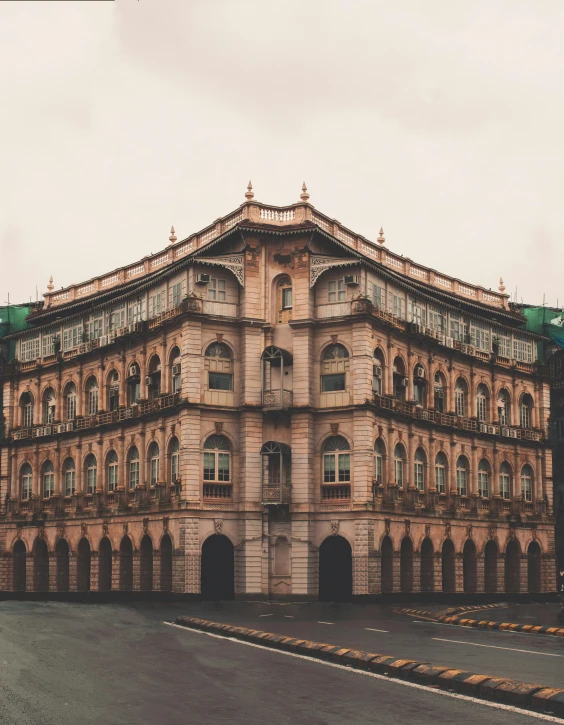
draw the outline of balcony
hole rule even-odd
[[[264,390],[262,396],[262,402],[263,408],[271,410],[279,410],[292,408],[292,391],[276,389],[274,390]]]
[[[291,487],[287,485],[262,485],[262,501],[263,505],[290,504],[291,502]]]
[[[205,502],[229,502],[233,500],[232,491],[232,484],[204,483],[203,486],[203,498]]]
[[[345,503],[350,502],[350,498],[351,488],[350,484],[321,484],[321,497],[322,503]]]

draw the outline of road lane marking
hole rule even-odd
[[[171,622],[163,622],[163,624],[196,634],[204,635],[221,640],[265,650],[277,654],[298,658],[309,662],[342,670],[352,674],[357,674],[415,689],[442,696],[466,701],[489,708],[508,711],[532,718],[562,725],[562,719],[557,717],[496,702],[483,700],[458,693],[449,692],[445,690],[437,689],[409,681],[393,678],[364,670],[357,669],[324,660],[316,659],[308,656],[272,648],[241,640],[187,627]]]
[[[335,624],[331,622],[321,621],[317,621],[317,623],[330,625],[334,625]]]
[[[284,615],[284,618],[295,618],[291,615]]]
[[[263,614],[259,615],[259,617],[270,617],[275,615],[272,614]]]
[[[375,632],[388,633],[388,630],[384,630],[372,628],[365,628],[365,630],[371,631]]]
[[[455,643],[481,647],[492,648],[519,652],[546,656],[550,656],[562,658],[564,655],[551,653],[534,651],[528,650],[505,647],[489,645],[477,643],[462,641],[438,638],[431,638],[436,641],[447,642]]]

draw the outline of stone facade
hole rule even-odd
[[[165,590],[213,597],[243,596],[340,597],[418,591],[518,592],[555,590],[552,464],[545,438],[549,413],[549,384],[536,364],[538,337],[521,331],[522,315],[511,309],[506,295],[463,283],[406,260],[385,248],[382,234],[375,245],[313,209],[304,191],[300,203],[282,209],[257,204],[250,191],[240,209],[180,243],[173,233],[166,251],[81,285],[45,295],[44,307],[29,317],[34,329],[15,336],[18,362],[2,379],[6,433],[1,456],[0,588],[4,590]]]

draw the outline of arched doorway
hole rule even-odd
[[[515,540],[511,540],[506,547],[505,562],[505,591],[509,593],[518,593],[520,590],[520,548],[519,543]]]
[[[528,592],[541,592],[541,551],[539,543],[536,541],[532,541],[528,548]]]
[[[463,586],[465,594],[474,593],[477,591],[477,562],[476,547],[473,540],[469,539],[464,543],[463,554]]]
[[[490,539],[486,544],[484,552],[484,575],[485,593],[497,593],[498,548],[496,542]]]
[[[214,534],[205,540],[202,547],[201,564],[201,596],[203,600],[226,600],[234,598],[234,546],[226,535]]]
[[[110,591],[112,588],[112,549],[111,542],[105,535],[100,541],[98,549],[98,587],[99,591]]]
[[[86,592],[90,590],[91,558],[91,551],[89,541],[85,538],[81,538],[78,544],[77,551],[77,591]]]
[[[455,592],[456,588],[455,567],[455,552],[454,545],[451,539],[446,539],[443,544],[442,551],[442,591],[449,593]]]
[[[27,555],[25,543],[21,540],[17,540],[14,544],[13,549],[13,577],[12,586],[14,591],[26,591],[26,563]]]
[[[152,541],[149,535],[145,534],[141,540],[140,547],[140,589],[143,591],[152,591],[153,587],[153,548]]]
[[[330,536],[322,542],[319,551],[319,600],[324,601],[349,601],[352,596],[352,550],[348,541],[343,536]]]
[[[161,591],[168,592],[172,591],[173,558],[172,542],[170,536],[167,534],[162,537],[160,544],[160,585]]]
[[[120,576],[119,581],[120,587],[120,591],[131,591],[133,588],[133,549],[131,540],[128,536],[124,536],[121,541],[120,546]]]
[[[423,540],[421,546],[421,550],[420,554],[421,560],[420,587],[422,592],[432,592],[434,589],[434,551],[431,539],[428,537]]]
[[[44,592],[49,590],[49,557],[47,545],[44,539],[36,539],[33,551],[33,579],[34,591],[39,592]]]
[[[400,584],[401,592],[405,593],[409,593],[413,591],[413,547],[411,539],[406,535],[401,542],[400,553]]]
[[[56,588],[58,592],[65,592],[69,591],[69,547],[67,541],[61,538],[57,542],[55,547],[56,569]]]
[[[393,545],[390,537],[385,535],[381,545],[381,592],[385,594],[393,592]]]

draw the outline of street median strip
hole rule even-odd
[[[541,634],[562,637],[564,637],[564,628],[552,627],[537,625],[523,624],[472,619],[461,616],[438,616],[435,621],[446,624],[482,629],[527,633],[532,634]]]
[[[177,625],[204,631],[302,655],[376,673],[394,678],[405,679],[457,693],[516,706],[551,713],[564,718],[564,690],[481,674],[404,659],[302,639],[190,617],[179,616],[176,620]]]

